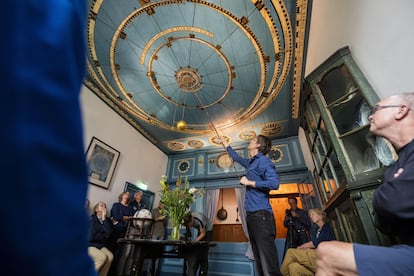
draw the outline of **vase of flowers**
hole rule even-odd
[[[167,181],[167,177],[163,175],[160,182],[162,187],[160,198],[164,205],[164,207],[161,211],[161,214],[168,216],[172,223],[172,227],[170,239],[175,240],[180,240],[180,226],[183,222],[185,215],[190,211],[190,207],[197,197],[201,196],[205,193],[203,189],[190,188],[189,183],[187,178],[184,179],[184,183],[182,183],[182,178],[180,175],[177,180],[175,187],[170,187]]]

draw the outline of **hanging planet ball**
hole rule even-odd
[[[187,127],[187,123],[183,120],[181,120],[177,122],[176,126],[178,130],[182,131],[186,129]]]

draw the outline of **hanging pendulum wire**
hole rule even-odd
[[[174,127],[176,122],[175,120],[176,116],[177,106],[178,105],[174,104],[174,111],[173,118],[172,127]]]
[[[206,114],[208,120],[211,127],[214,131],[218,138],[219,139],[221,140],[221,137],[218,132],[212,121],[208,112],[206,108],[204,108],[204,110]],[[233,162],[232,166],[237,178],[239,178],[240,180],[241,177],[238,172],[235,166],[235,162]],[[196,93],[193,94],[195,95],[198,102],[200,106],[200,109],[203,105],[204,106],[196,91]],[[228,154],[225,146],[223,142],[221,144],[226,153]]]
[[[209,124],[217,136],[217,138],[221,140],[221,137],[218,132],[211,119],[207,109],[205,108],[204,108]],[[204,109],[202,108],[204,105],[201,100],[196,91],[194,94],[195,95],[198,102],[200,106],[200,109]],[[221,144],[225,151],[226,149],[223,142]]]
[[[184,121],[184,113],[186,104],[186,100],[187,94],[185,91],[184,94],[185,92],[184,97],[183,109],[182,116],[181,120]]]

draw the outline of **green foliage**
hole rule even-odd
[[[162,187],[161,194],[161,200],[165,207],[161,210],[161,214],[168,216],[171,220],[173,225],[178,225],[182,224],[185,216],[189,211],[191,204],[195,201],[197,197],[201,197],[204,193],[204,189],[190,188],[188,178],[186,177],[183,184],[181,175],[177,180],[175,187],[170,187],[167,181],[167,177],[163,175],[160,182]]]

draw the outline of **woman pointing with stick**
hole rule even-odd
[[[275,244],[276,230],[272,207],[269,202],[269,191],[279,189],[279,179],[274,166],[271,161],[266,155],[271,149],[271,140],[264,135],[260,135],[250,141],[248,147],[250,159],[241,157],[222,138],[222,143],[233,160],[247,169],[246,175],[241,177],[240,184],[246,186],[245,206],[246,212],[246,219],[249,237],[256,264],[258,275],[281,275],[278,263],[278,257]]]

